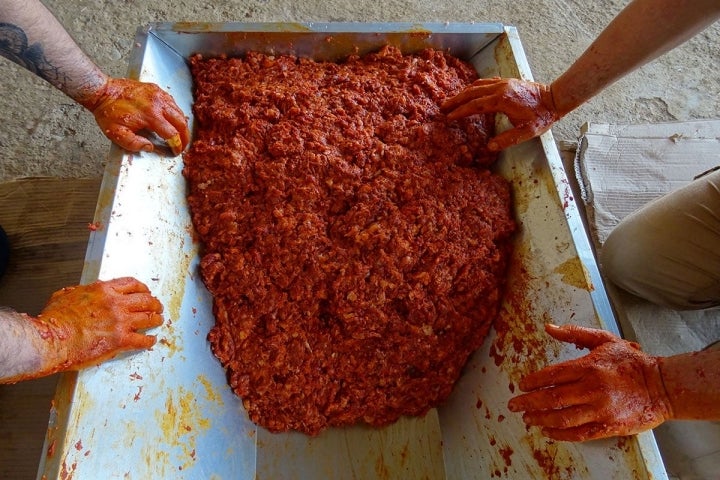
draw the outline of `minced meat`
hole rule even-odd
[[[327,427],[362,422],[377,426],[391,423],[403,415],[421,415],[447,398],[469,355],[481,345],[498,310],[514,224],[508,183],[487,169],[497,158],[485,148],[493,127],[493,117],[479,115],[449,123],[438,106],[477,77],[472,67],[444,52],[430,49],[407,56],[389,45],[374,53],[336,63],[250,52],[243,58],[191,58],[194,87],[195,138],[184,158],[192,219],[202,244],[201,275],[212,296],[216,322],[209,335],[212,351],[226,368],[230,386],[240,396],[252,420],[274,432],[296,430],[314,435]]]

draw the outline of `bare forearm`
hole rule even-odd
[[[41,370],[43,363],[42,355],[38,348],[38,334],[28,316],[8,310],[1,309],[0,314],[0,383],[13,383]]]
[[[85,105],[87,99],[92,97],[106,85],[108,78],[83,52],[53,15],[37,0],[0,0],[0,54],[38,75],[79,103]]]
[[[683,419],[720,420],[720,348],[715,348],[660,359],[660,368],[666,392],[672,407],[672,419]]]
[[[710,25],[720,17],[720,0],[634,0],[615,18],[568,70],[552,83],[551,89],[556,107],[561,115],[570,112],[597,94],[606,87],[622,77],[684,42]]]

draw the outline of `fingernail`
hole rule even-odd
[[[175,135],[168,139],[167,138],[167,143],[168,145],[173,151],[174,152],[180,149],[181,145],[182,145],[181,141],[180,136],[179,134],[175,134]]]
[[[497,151],[498,150],[498,146],[497,142],[493,141],[490,141],[488,144],[488,148],[493,151]]]

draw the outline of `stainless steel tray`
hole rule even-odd
[[[239,399],[230,391],[222,368],[211,353],[205,337],[213,322],[211,300],[198,276],[198,253],[186,204],[182,159],[149,154],[128,155],[113,146],[97,206],[96,220],[103,227],[91,235],[82,281],[132,275],[146,282],[166,307],[166,323],[155,331],[160,341],[152,350],[124,356],[95,368],[62,376],[53,406],[38,478],[89,479],[246,479],[503,478],[612,478],[667,479],[652,434],[582,443],[552,442],[522,424],[520,417],[505,407],[522,375],[545,364],[580,355],[574,347],[561,346],[543,335],[544,322],[569,323],[618,330],[553,138],[550,134],[503,152],[497,170],[511,181],[520,225],[506,299],[496,328],[472,359],[447,405],[421,418],[404,419],[389,427],[332,429],[313,439],[297,433],[271,434],[249,422]],[[239,55],[251,50],[302,55],[330,61],[354,52],[365,53],[391,42],[407,52],[426,47],[442,48],[471,61],[481,75],[532,78],[516,29],[499,24],[370,24],[362,23],[250,24],[158,23],[139,30],[128,76],[156,83],[172,93],[191,121],[192,81],[186,61],[192,53]]]

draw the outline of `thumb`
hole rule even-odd
[[[491,151],[500,151],[512,146],[517,145],[533,138],[543,133],[544,132],[540,131],[533,125],[529,124],[510,128],[496,135],[494,138],[490,139],[488,146]]]
[[[132,152],[142,152],[140,151],[150,152],[154,151],[153,143],[148,139],[134,132],[129,128],[125,126],[115,124],[103,130],[106,136],[117,145],[126,150]]]
[[[615,342],[621,340],[620,338],[610,332],[604,330],[588,328],[575,325],[566,325],[560,326],[552,324],[546,324],[545,329],[547,333],[556,339],[565,342],[574,344],[579,348],[594,349],[607,342]]]

